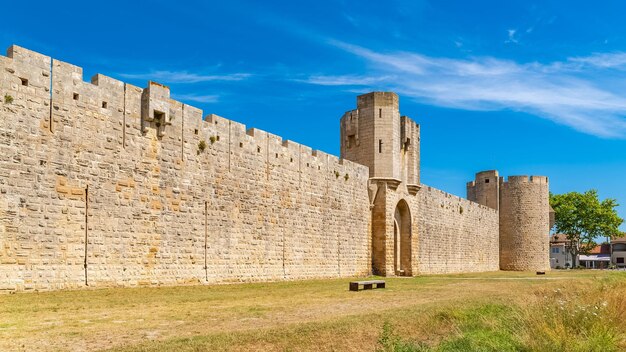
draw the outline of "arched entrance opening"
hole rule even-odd
[[[411,263],[411,216],[409,207],[405,200],[400,200],[396,207],[394,214],[394,271],[397,276],[412,276]]]

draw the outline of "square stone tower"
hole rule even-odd
[[[419,185],[419,126],[412,119],[400,115],[398,95],[392,92],[372,92],[357,97],[357,109],[346,112],[341,119],[341,157],[364,165],[369,167],[371,178],[395,179],[409,185]]]
[[[420,147],[419,125],[409,118],[400,115],[398,95],[392,92],[372,92],[357,97],[357,108],[345,113],[340,121],[341,139],[341,157],[369,167],[369,183],[368,187],[372,217],[372,272],[378,275],[389,276],[410,276],[417,270],[417,233],[413,214],[417,214],[417,206],[415,197],[420,187],[419,167]]]

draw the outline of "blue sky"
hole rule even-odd
[[[355,95],[374,90],[393,90],[401,96],[401,111],[422,125],[422,182],[465,197],[465,184],[477,171],[496,168],[504,175],[537,174],[549,176],[553,193],[598,189],[602,197],[615,197],[621,203],[620,214],[626,218],[626,27],[623,23],[626,3],[618,1],[591,2],[585,1],[481,1],[390,1],[380,2],[348,1],[268,1],[258,2],[233,0],[216,2],[151,1],[147,2],[13,2],[0,24],[0,45],[17,44],[83,67],[86,80],[98,72],[144,87],[148,78],[169,85],[174,98],[203,109],[205,114],[215,113],[334,154],[339,154],[339,119],[344,111],[355,108]]]

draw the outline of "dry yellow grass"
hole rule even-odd
[[[533,274],[504,272],[388,279],[387,289],[355,293],[347,291],[349,279],[233,285],[91,290],[21,294],[0,296],[0,350],[15,351],[93,350],[114,348],[119,350],[142,351],[264,350],[269,351],[298,350],[372,350],[381,346],[378,342],[384,322],[389,322],[397,336],[426,348],[449,345],[451,337],[464,337],[468,330],[467,322],[480,321],[479,332],[508,328],[510,324],[521,324],[515,341],[539,351],[544,346],[523,340],[526,335],[554,336],[555,341],[561,341],[570,322],[558,320],[558,315],[536,315],[536,308],[562,299],[572,305],[597,303],[590,296],[600,297],[615,308],[602,313],[602,319],[614,319],[616,315],[625,314],[626,274],[600,271],[549,272],[544,278]],[[535,318],[536,324],[525,324]]]

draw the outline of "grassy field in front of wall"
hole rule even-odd
[[[96,350],[139,351],[363,351],[626,351],[626,272],[571,270],[549,272],[544,276],[527,273],[498,272],[475,274],[424,276],[412,278],[386,278],[388,288],[361,292],[348,292],[348,279],[317,280],[253,284],[143,288],[122,288],[0,295],[0,351],[92,351]]]

